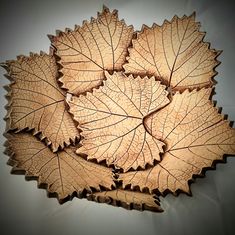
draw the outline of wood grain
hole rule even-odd
[[[91,90],[95,87],[101,85],[104,78],[104,70],[113,71],[120,71],[126,59],[127,53],[127,49],[131,41],[133,33],[133,26],[127,26],[124,20],[119,20],[118,17],[117,10],[110,12],[108,8],[104,7],[102,13],[98,13],[97,19],[91,18],[91,22],[84,21],[82,26],[76,26],[74,31],[69,30],[66,32],[61,32],[56,36],[50,36],[53,45],[56,49],[56,55],[60,57],[59,63],[62,65],[61,73],[63,74],[60,80],[63,84],[63,87],[67,89],[71,93],[77,95]]]
[[[21,131],[25,129],[33,129],[35,134],[41,133],[41,139],[46,138],[48,145],[51,145],[53,151],[57,151],[59,147],[63,148],[65,146],[75,142],[80,136],[75,124],[67,110],[65,102],[65,93],[59,86],[57,82],[57,68],[55,58],[42,52],[40,55],[31,53],[30,57],[23,56],[19,56],[17,60],[8,61],[4,64],[8,72],[7,77],[12,82],[9,87],[7,87],[8,92],[7,96],[9,100],[7,107],[8,112],[7,117],[7,130],[12,130]]]
[[[126,73],[131,74],[154,75],[164,82],[167,86],[174,90],[182,90],[190,88],[199,88],[212,85],[214,83],[212,79],[217,73],[214,69],[219,63],[216,59],[220,52],[210,48],[208,43],[202,41],[206,33],[199,31],[200,23],[195,21],[195,13],[190,16],[184,16],[181,18],[175,16],[170,22],[165,20],[162,26],[155,24],[151,27],[143,26],[141,31],[137,35],[137,39],[133,39],[133,48],[129,49],[130,57],[129,55],[128,62],[124,66]]]
[[[160,82],[156,82],[154,78],[148,79],[147,77],[143,79],[139,77],[134,79],[132,76],[127,77],[121,73],[114,73],[114,75],[110,75],[106,73],[107,79],[101,88],[90,93],[85,96],[75,97],[69,102],[70,110],[82,131],[81,135],[84,137],[81,141],[81,148],[77,149],[77,153],[83,153],[87,155],[88,159],[97,159],[98,162],[105,160],[108,165],[114,165],[126,171],[130,169],[145,168],[146,164],[153,165],[155,159],[160,161],[160,155],[163,151],[162,147],[164,143],[150,135],[143,125],[143,119],[152,112],[161,108],[169,102],[165,88]]]

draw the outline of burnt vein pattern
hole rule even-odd
[[[199,31],[200,23],[195,22],[195,16],[193,13],[190,17],[184,16],[180,18],[176,16],[170,21],[164,21],[163,25],[161,26],[155,24],[150,28],[144,25],[142,29],[137,35],[137,39],[133,39],[133,47],[129,49],[130,55],[127,62],[124,66],[126,73],[141,75],[153,75],[157,77],[174,90],[182,90],[212,86],[215,82],[211,79],[218,73],[214,69],[219,63],[216,58],[221,52],[210,48],[209,43],[203,42],[203,40],[205,33]]]
[[[79,123],[79,127],[82,131],[81,135],[85,138],[81,140],[82,147],[77,149],[77,153],[82,153],[86,154],[88,159],[95,159],[99,162],[105,160],[108,166],[113,165],[126,171],[130,169],[145,168],[146,164],[153,165],[155,159],[160,161],[160,155],[163,151],[162,146],[165,144],[149,134],[143,124],[143,119],[151,113],[165,106],[169,101],[167,97],[167,92],[164,85],[162,85],[153,78],[134,78],[131,76],[127,77],[121,73],[115,73],[112,75],[106,73],[107,80],[104,81],[104,85],[97,90],[95,89],[92,94],[88,93],[79,97],[73,97],[70,103],[70,111],[74,116],[75,120]]]
[[[80,157],[75,154],[75,148],[70,146],[61,151],[54,153],[51,150],[35,137],[27,133],[20,133],[16,134],[8,134],[7,150],[11,155],[11,159],[13,167],[19,171],[20,170],[24,170],[26,175],[29,176],[37,177],[39,185],[46,184],[48,193],[56,193],[58,199],[61,200],[71,196],[75,191],[79,196],[85,189],[91,191],[91,187],[100,190],[100,186],[106,187],[109,190],[114,184],[112,176],[112,170],[94,163],[89,162]]]
[[[97,19],[92,18],[90,22],[84,21],[82,27],[76,26],[74,31],[60,32],[58,36],[50,36],[53,45],[56,49],[56,53],[60,58],[59,62],[62,66],[61,72],[63,74],[60,80],[63,84],[63,87],[67,89],[71,93],[77,95],[91,90],[95,87],[101,85],[104,78],[104,70],[113,71],[120,71],[126,59],[127,53],[127,49],[131,41],[133,33],[133,27],[125,24],[124,20],[119,20],[118,17],[117,11],[110,12],[107,8],[104,8],[102,13],[98,13]]]
[[[120,178],[125,185],[131,184],[133,186],[139,185],[142,188],[146,187],[152,190],[157,190],[162,193],[167,190],[174,192],[181,190],[188,193],[190,192],[188,181],[192,179],[193,175],[200,175],[204,167],[212,167],[214,160],[222,160],[224,154],[235,155],[235,129],[230,127],[230,122],[224,119],[224,116],[218,113],[218,109],[214,107],[209,99],[211,93],[211,89],[202,89],[198,91],[195,90],[191,92],[187,90],[182,93],[176,93],[173,97],[172,102],[166,107],[158,112],[154,113],[146,119],[146,124],[153,136],[163,140],[167,145],[162,161],[152,168],[145,171],[132,172],[121,175]]]
[[[43,53],[40,55],[32,53],[30,57],[20,56],[16,61],[8,61],[6,64],[8,75],[7,76],[12,82],[8,88],[9,92],[8,94],[9,102],[7,107],[8,111],[7,117],[7,130],[13,130],[20,131],[27,128],[30,129],[34,129],[34,134],[40,133],[42,134],[41,139],[46,138],[48,145],[51,145],[53,151],[57,151],[60,146],[62,148],[79,138],[79,133],[73,120],[67,110],[65,104],[65,92],[61,90],[57,82],[57,67],[54,57],[53,57]]]
[[[102,202],[130,209],[162,211],[158,196],[171,192],[176,196],[180,192],[191,194],[189,184],[197,176],[203,176],[206,169],[214,167],[215,163],[224,159],[224,155],[235,155],[235,130],[232,125],[212,101],[213,89],[215,85],[216,66],[220,63],[217,58],[221,52],[210,48],[210,44],[204,41],[205,32],[200,32],[200,23],[195,21],[195,14],[181,17],[174,16],[171,21],[165,20],[161,26],[154,23],[151,28],[143,24],[142,30],[134,33],[133,26],[128,26],[124,20],[119,20],[117,10],[110,11],[105,5],[103,11],[89,21],[84,21],[82,26],[75,26],[74,30],[66,28],[65,32],[57,31],[56,36],[48,35],[51,41],[50,56],[43,52],[39,54],[30,53],[30,57],[18,56],[16,60],[7,61],[0,64],[9,72],[5,75],[12,83],[6,87],[8,100],[6,122],[6,152],[10,157],[8,162],[12,167],[12,173],[23,173],[30,179],[37,179],[39,186],[46,188],[49,195],[56,196],[61,203],[71,199],[75,196],[82,197],[98,202]]]
[[[101,192],[97,192],[93,194],[89,195],[88,199],[91,200],[101,203],[105,203],[110,204],[116,206],[120,206],[129,209],[145,210],[149,210],[157,212],[161,212],[163,211],[161,207],[157,198],[150,194],[140,192],[124,190],[122,189],[116,189],[114,190]]]

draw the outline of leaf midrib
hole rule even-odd
[[[100,110],[93,108],[95,109],[86,107],[85,108],[85,109],[95,111],[104,113],[113,115],[123,117],[132,118],[136,119],[143,120],[144,117],[138,117],[130,115],[126,115],[122,114],[114,113],[102,110]],[[75,105],[79,107],[84,108],[84,106],[83,106],[73,103]]]

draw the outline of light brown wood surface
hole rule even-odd
[[[150,194],[133,191],[124,190],[120,189],[115,189],[117,190],[99,192],[89,195],[88,199],[91,200],[96,201],[100,203],[105,203],[110,204],[116,206],[120,206],[125,208],[128,209],[149,210],[157,212],[161,212],[163,211],[159,204],[158,199],[151,195]]]
[[[101,186],[105,187],[109,190],[114,183],[112,176],[112,170],[106,167],[93,163],[87,161],[75,154],[75,149],[72,147],[65,148],[61,151],[54,153],[51,150],[35,137],[28,133],[20,133],[16,134],[7,134],[8,142],[6,143],[8,154],[11,154],[11,162],[14,162],[13,167],[18,170],[23,170],[27,176],[31,176],[38,179],[38,185],[47,184],[46,188],[49,193],[55,193],[60,201],[70,196],[75,192],[78,193],[82,193],[84,189],[91,190],[91,186],[99,191]]]
[[[104,71],[122,70],[122,66],[126,59],[127,53],[127,49],[131,41],[133,33],[133,26],[127,26],[123,19],[119,21],[117,11],[110,12],[108,8],[104,7],[102,13],[98,13],[97,19],[91,18],[91,22],[84,21],[82,26],[76,26],[74,31],[61,32],[55,37],[51,36],[52,45],[56,48],[56,54],[62,59],[58,62],[62,65],[61,71],[63,75],[60,80],[63,84],[63,87],[73,94],[78,94],[90,91],[95,87],[101,85],[104,78]]]
[[[57,82],[57,67],[54,57],[43,53],[40,55],[31,53],[30,57],[23,56],[19,56],[17,60],[7,61],[6,65],[8,73],[7,76],[12,82],[8,88],[8,96],[9,102],[7,108],[8,109],[7,120],[8,124],[7,129],[16,129],[20,131],[26,128],[30,129],[34,129],[34,134],[41,133],[41,139],[46,137],[48,144],[52,144],[52,150],[57,151],[59,147],[63,147],[75,141],[76,138],[79,138],[79,133],[74,122],[69,114],[65,105],[65,98],[66,94],[59,86]]]
[[[215,161],[222,160],[225,154],[235,155],[235,130],[230,123],[215,106],[212,101],[214,83],[213,78],[217,73],[214,68],[219,64],[217,57],[221,52],[210,48],[209,44],[203,41],[205,33],[199,31],[200,25],[195,19],[195,15],[179,17],[175,16],[171,21],[164,21],[162,26],[154,24],[151,28],[144,25],[140,31],[135,33],[132,26],[127,26],[124,20],[118,20],[117,10],[111,11],[106,6],[96,19],[84,21],[82,26],[76,26],[74,30],[67,29],[63,32],[57,32],[57,36],[50,36],[52,49],[50,56],[45,53],[36,54],[31,53],[29,57],[19,55],[16,60],[7,61],[1,65],[7,70],[7,76],[12,83],[7,87],[8,92],[7,97],[6,153],[10,156],[9,162],[13,167],[15,173],[24,172],[28,177],[37,178],[39,185],[46,185],[47,192],[56,194],[60,202],[70,199],[76,194],[100,202],[117,205],[130,209],[162,211],[157,196],[171,192],[176,195],[179,191],[190,193],[189,181],[198,175],[203,175],[205,169],[213,167]]]
[[[184,16],[181,18],[175,16],[170,22],[165,20],[162,26],[155,24],[151,27],[143,26],[141,32],[138,32],[137,39],[133,39],[133,48],[129,48],[130,55],[128,59],[128,63],[124,65],[125,72],[133,74],[153,75],[169,86],[174,90],[179,90],[191,88],[199,88],[214,84],[211,78],[217,74],[214,69],[219,63],[216,59],[220,52],[210,48],[208,43],[203,42],[203,40],[205,33],[199,31],[200,23],[195,21],[195,13],[190,16]]]
[[[145,171],[133,172],[121,175],[120,178],[125,185],[131,184],[133,186],[138,185],[141,189],[146,187],[151,190],[156,189],[162,193],[167,190],[174,192],[180,189],[185,192],[189,192],[189,188],[188,181],[195,175],[201,174],[203,168],[212,166],[213,161],[218,160],[222,160],[224,154],[235,154],[235,129],[231,128],[228,121],[224,119],[223,115],[218,113],[218,109],[214,107],[212,103],[209,99],[211,93],[211,89],[201,89],[199,92],[195,90],[191,92],[187,90],[182,93],[176,93],[173,97],[172,102],[166,107],[158,112],[154,113],[146,119],[146,126],[154,137],[162,140],[167,145],[161,162],[152,168]]]
[[[162,147],[164,143],[150,135],[146,130],[143,124],[143,119],[152,112],[163,107],[169,102],[165,88],[160,82],[156,82],[154,78],[134,78],[131,76],[127,77],[121,73],[115,73],[112,76],[106,73],[107,80],[105,81],[103,86],[99,89],[85,95],[87,96],[73,97],[71,102],[69,102],[70,110],[82,131],[81,148],[78,148],[77,153],[82,153],[87,155],[88,159],[97,159],[98,162],[105,160],[108,165],[114,164],[117,167],[122,168],[125,172],[130,169],[145,168],[146,164],[153,165],[155,159],[160,161],[160,155],[163,151]]]

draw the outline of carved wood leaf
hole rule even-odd
[[[84,21],[82,26],[75,26],[74,30],[66,29],[65,32],[58,31],[56,36],[48,35],[51,41],[50,56],[44,53],[36,54],[31,53],[29,57],[19,55],[16,60],[7,61],[1,65],[6,68],[11,84],[7,87],[8,93],[6,147],[6,152],[10,157],[9,162],[13,173],[24,173],[29,178],[37,178],[39,186],[45,186],[48,192],[56,196],[61,203],[75,195],[97,201],[132,209],[162,211],[157,195],[169,192],[176,194],[181,191],[190,193],[189,181],[198,175],[203,175],[205,169],[214,166],[215,161],[222,160],[225,154],[235,155],[235,130],[211,101],[212,89],[215,84],[213,78],[217,73],[214,68],[219,64],[217,57],[221,52],[210,48],[210,44],[203,41],[205,33],[200,31],[200,23],[195,21],[195,15],[179,17],[175,16],[170,22],[165,20],[161,27],[154,23],[151,27],[143,26],[140,32],[134,33],[133,26],[128,26],[123,20],[119,20],[117,10],[111,11],[104,6],[103,11],[89,21]],[[78,143],[76,147],[67,145]],[[103,166],[105,162],[108,167]],[[79,139],[80,143],[75,142]]]
[[[157,199],[152,195],[145,193],[133,191],[124,190],[120,189],[115,189],[117,190],[99,192],[89,195],[88,200],[93,200],[97,202],[110,204],[116,206],[120,206],[128,209],[149,210],[158,212],[162,212],[163,211]]]
[[[163,25],[159,26],[155,24],[150,28],[144,25],[142,29],[137,35],[137,39],[133,39],[133,48],[129,48],[130,56],[128,59],[128,63],[124,65],[125,72],[135,74],[153,75],[157,77],[174,90],[179,90],[191,88],[198,88],[208,86],[213,84],[212,78],[218,73],[213,69],[220,63],[215,59],[221,52],[209,48],[209,44],[202,41],[206,33],[199,31],[200,26],[199,22],[195,22],[195,13],[190,16],[184,16],[180,18],[176,16],[170,21],[164,21]]]
[[[75,120],[79,123],[79,127],[82,131],[81,135],[85,138],[81,140],[82,147],[77,150],[77,153],[82,153],[86,154],[88,159],[95,159],[99,162],[105,159],[108,166],[113,164],[117,167],[122,168],[125,172],[130,169],[145,168],[146,164],[153,165],[154,160],[160,160],[160,153],[163,152],[162,147],[164,143],[151,136],[146,130],[143,124],[143,119],[152,112],[161,108],[166,105],[169,101],[167,97],[167,92],[164,85],[162,85],[152,77],[150,79],[146,77],[143,79],[139,77],[135,78],[131,76],[127,77],[121,73],[115,73],[112,75],[106,73],[107,79],[102,87],[79,97],[73,97],[69,103],[70,107],[70,111],[74,116]]]
[[[19,56],[17,60],[7,61],[5,65],[8,72],[7,76],[12,82],[8,88],[9,92],[8,95],[9,99],[7,119],[7,129],[20,131],[26,128],[34,129],[34,135],[41,131],[42,135],[42,138],[47,138],[47,142],[52,145],[52,150],[57,151],[60,145],[63,148],[65,144],[69,145],[71,141],[75,141],[76,138],[80,136],[76,126],[66,108],[65,103],[65,92],[61,90],[56,80],[57,74],[57,67],[54,57],[43,53],[40,55],[31,53],[31,57]]]
[[[218,113],[218,109],[214,107],[209,99],[211,93],[211,89],[202,89],[198,91],[195,90],[191,92],[187,90],[182,93],[176,93],[173,97],[172,102],[166,107],[159,111],[149,116],[145,121],[146,126],[152,134],[152,135],[166,143],[166,149],[162,161],[152,168],[145,171],[132,172],[121,175],[120,179],[123,180],[124,185],[130,184],[134,186],[138,185],[142,188],[146,187],[152,190],[157,189],[161,192],[168,190],[174,192],[180,189],[185,192],[189,192],[188,181],[195,175],[201,174],[203,168],[212,166],[213,161],[218,160],[222,160],[224,154],[235,154],[235,129],[231,128],[228,121],[222,115]]]
[[[133,26],[127,26],[123,20],[119,20],[118,17],[117,10],[110,12],[108,8],[104,7],[102,13],[98,13],[97,19],[92,18],[90,22],[84,21],[82,26],[76,26],[74,31],[68,30],[65,32],[60,32],[58,36],[49,36],[52,42],[52,44],[56,49],[56,54],[61,58],[60,63],[62,67],[61,71],[63,75],[60,80],[63,84],[63,87],[67,89],[71,93],[76,95],[90,90],[95,87],[101,85],[104,78],[104,70],[108,70],[113,71],[113,70],[120,71],[126,59],[127,49],[131,41],[133,33]]]
[[[15,162],[13,170],[21,170],[25,171],[27,176],[32,177],[37,177],[39,185],[43,184],[47,184],[47,191],[50,193],[56,193],[59,200],[62,200],[69,196],[71,196],[73,192],[81,193],[85,189],[90,190],[90,187],[100,190],[100,185],[110,189],[114,183],[112,177],[112,170],[103,166],[89,162],[74,153],[75,149],[74,147],[68,147],[61,151],[54,153],[51,150],[35,137],[28,133],[19,133],[15,134],[7,134],[7,138],[8,140],[6,144],[8,153],[11,153],[11,161]]]

